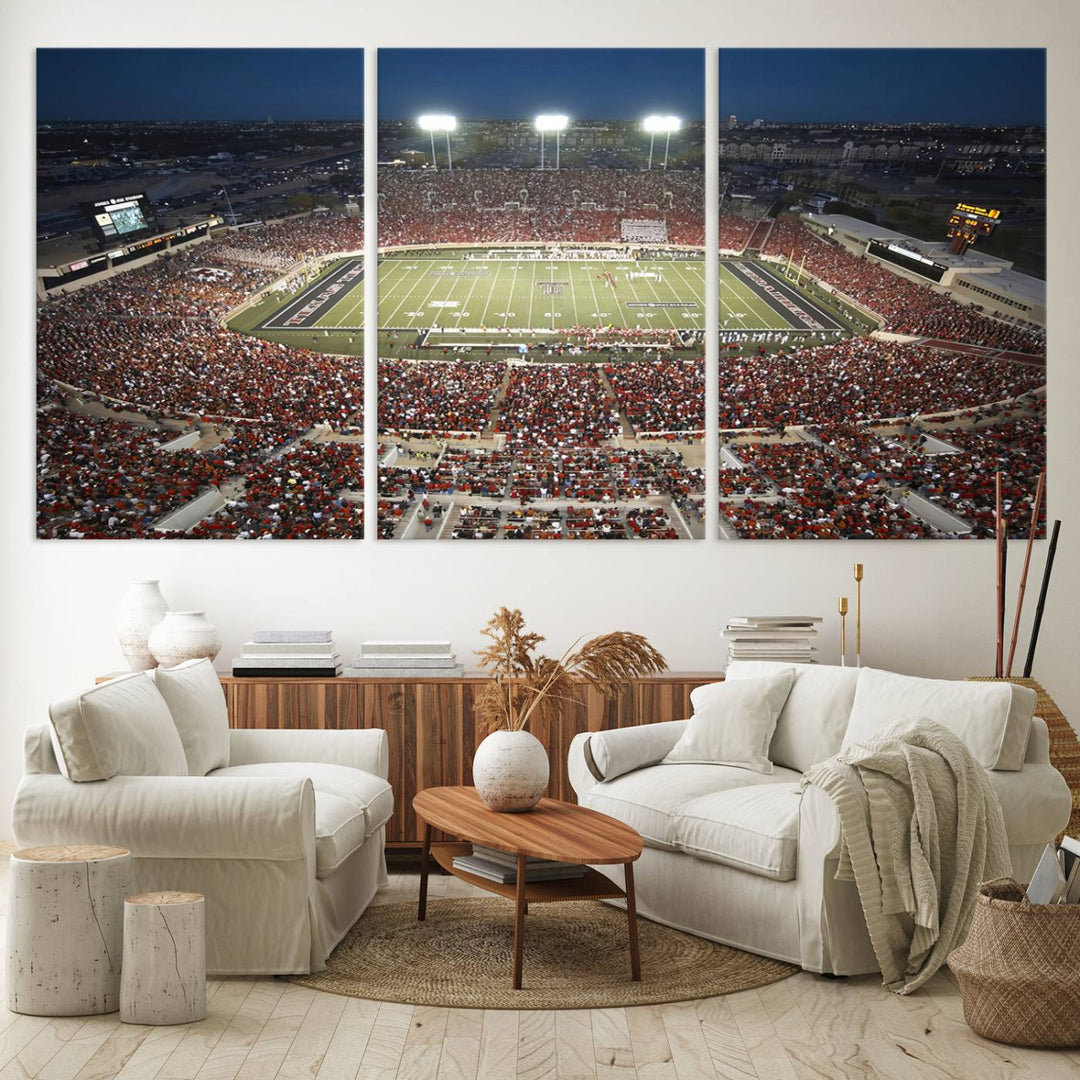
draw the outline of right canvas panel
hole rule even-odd
[[[720,534],[724,538],[993,538],[999,496],[1010,536],[1027,536],[1045,463],[1046,361],[1045,51],[1037,49],[726,49],[720,51],[720,361],[719,366]],[[1045,497],[1037,513],[1037,535],[1044,535]]]

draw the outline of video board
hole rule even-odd
[[[153,216],[149,200],[144,192],[101,200],[89,205],[88,209],[92,229],[99,242],[114,242],[118,239],[125,239],[141,235],[148,230]]]

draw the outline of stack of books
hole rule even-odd
[[[1080,840],[1063,835],[1059,847],[1047,845],[1027,888],[1027,899],[1032,904],[1080,903]]]
[[[722,633],[728,642],[728,661],[747,660],[779,662],[795,664],[813,663],[814,644],[817,634],[816,624],[822,621],[820,616],[753,616],[732,618]]]
[[[457,663],[450,641],[369,640],[362,643],[360,653],[345,671],[346,676],[367,678],[378,677],[394,677],[404,679],[431,677],[435,678],[460,677],[463,673],[463,665]]]
[[[255,632],[251,640],[241,646],[241,656],[233,659],[233,675],[243,677],[336,677],[342,674],[341,657],[330,631],[281,630]]]
[[[484,879],[504,884],[516,884],[517,870],[517,855],[478,844],[472,844],[472,855],[457,855],[452,862],[454,867]],[[526,882],[534,882],[575,879],[583,877],[588,867],[578,864],[570,864],[529,857],[527,861]]]

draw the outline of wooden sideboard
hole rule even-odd
[[[413,795],[428,786],[472,784],[471,761],[479,738],[473,705],[487,678],[478,673],[461,678],[424,679],[362,678],[306,679],[221,677],[228,705],[230,726],[244,728],[385,729],[389,742],[389,778],[394,791],[395,811],[387,830],[388,847],[420,847],[423,829],[412,810]],[[531,726],[532,731],[548,749],[552,772],[548,793],[553,798],[575,801],[566,771],[569,743],[577,733],[687,717],[691,713],[690,694],[695,687],[721,679],[720,673],[671,672],[627,682],[613,698],[607,700],[583,684],[578,690],[578,707],[567,705],[560,721]]]

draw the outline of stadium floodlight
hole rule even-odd
[[[550,131],[554,131],[556,135],[556,172],[559,168],[560,135],[568,126],[569,118],[562,114],[542,114],[535,118],[534,125],[540,134],[540,146],[541,152],[540,169],[544,168],[544,133]]]
[[[454,115],[442,114],[423,114],[418,119],[418,125],[421,129],[429,132],[431,139],[432,163],[433,168],[437,168],[434,133],[440,131],[445,133],[447,149],[448,165],[449,170],[452,171],[452,161],[449,134],[457,128],[457,119]]]
[[[663,167],[666,171],[668,163],[668,156],[671,134],[681,129],[681,119],[675,116],[650,115],[643,120],[643,129],[650,134],[649,170],[652,166],[653,152],[655,138],[658,133],[665,134],[665,150]]]

